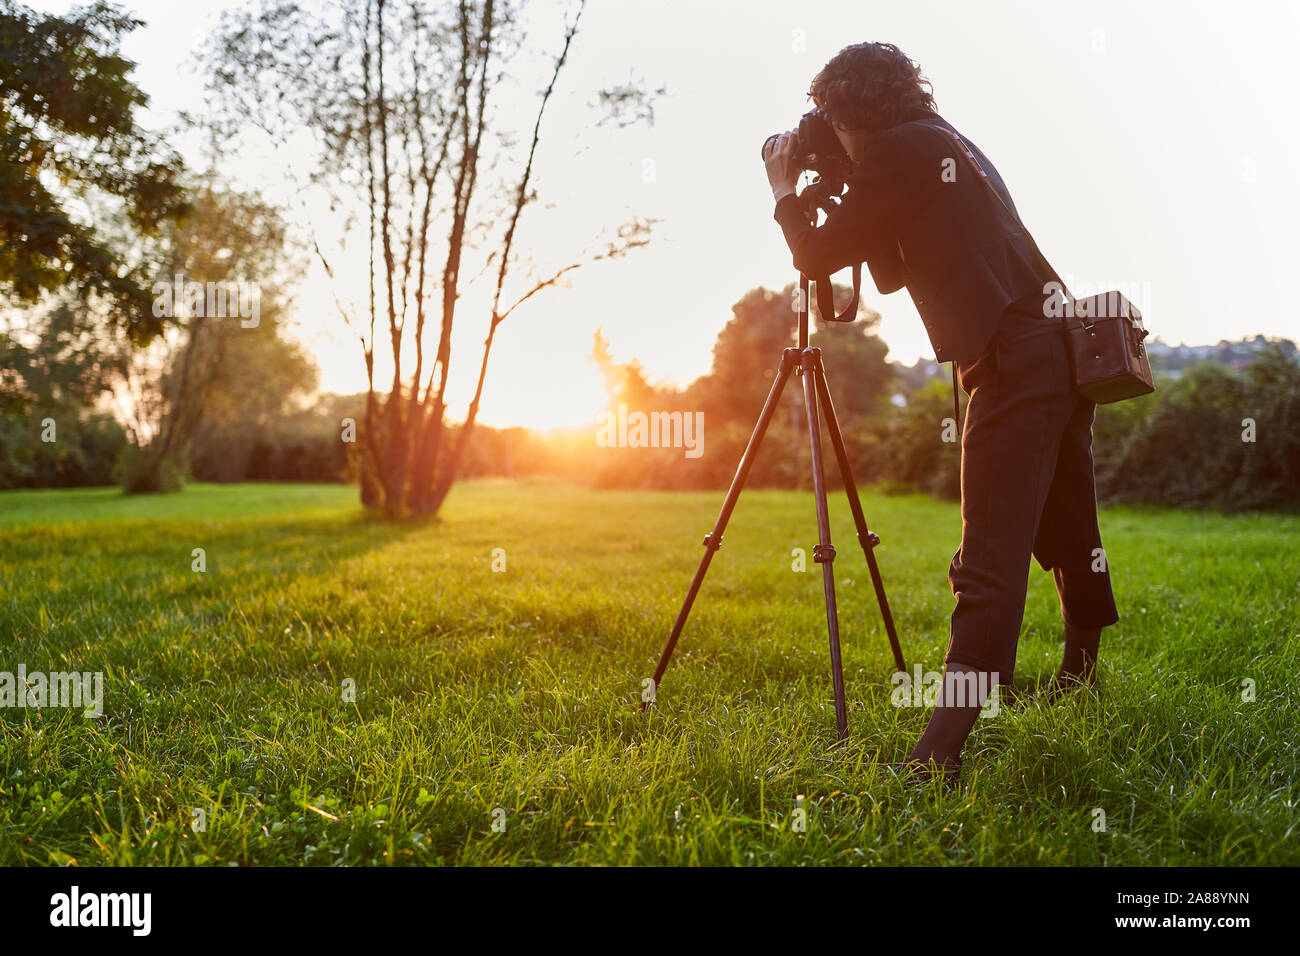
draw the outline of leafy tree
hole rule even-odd
[[[715,343],[711,371],[691,388],[707,411],[715,419],[754,423],[779,369],[783,350],[797,345],[797,316],[793,309],[795,288],[792,283],[779,292],[761,288],[748,291],[733,307],[733,315],[720,332]],[[873,414],[892,388],[895,375],[885,359],[888,349],[876,333],[881,314],[862,308],[855,323],[824,322],[814,309],[809,344],[822,349],[825,369],[840,417]],[[799,381],[791,380],[785,391],[794,395],[792,408],[803,409]],[[836,307],[843,308],[851,291],[837,286],[835,290]]]
[[[669,406],[675,408],[680,406],[680,395],[674,390],[656,386],[649,380],[641,363],[636,360],[621,364],[614,361],[602,329],[598,329],[594,335],[593,351],[590,357],[604,377],[611,408],[624,404],[633,409],[644,409],[669,410]]]
[[[151,301],[146,274],[74,214],[99,198],[119,199],[134,228],[148,234],[185,211],[184,193],[178,182],[182,162],[174,153],[163,154],[135,118],[148,99],[128,78],[133,65],[119,54],[120,39],[143,23],[100,1],[62,17],[37,13],[19,4],[4,0],[0,4],[0,288],[22,301],[35,301],[45,292],[69,285],[84,294],[102,296],[109,305],[106,316],[125,327],[133,338],[148,339],[162,328],[149,307]]]
[[[296,469],[285,462],[257,478],[295,480],[338,480],[346,465],[339,418],[324,420],[312,415],[308,420],[316,427],[309,432],[295,421],[301,409],[295,407],[317,386],[318,370],[296,342],[283,338],[274,318],[255,329],[224,328],[224,342],[209,334],[204,344],[205,353],[221,352],[220,373],[207,386],[203,408],[188,443],[188,470],[198,479],[237,482],[255,477],[250,473],[254,451],[260,448],[264,462],[268,449],[291,459],[296,454],[313,458]]]
[[[185,471],[193,444],[200,436],[208,453],[248,456],[261,428],[291,401],[315,388],[316,370],[297,345],[281,336],[286,299],[283,290],[297,274],[289,259],[282,213],[253,194],[218,187],[210,181],[194,190],[193,210],[186,220],[165,231],[153,252],[157,270],[154,310],[168,319],[166,334],[134,357],[131,367],[129,405],[133,450],[124,461],[120,477],[128,492],[175,491]],[[189,289],[196,290],[202,297],[191,301]]]
[[[710,372],[691,387],[710,421],[754,423],[780,367],[783,349],[795,346],[796,318],[791,309],[791,300],[786,293],[759,288],[748,292],[732,306],[732,316],[720,331],[714,345]],[[787,393],[798,392],[787,384]]]
[[[114,461],[127,441],[122,427],[99,407],[121,376],[127,362],[127,348],[105,332],[102,318],[69,295],[54,297],[44,307],[28,309],[13,315],[0,335],[0,487],[69,486],[110,483]]]
[[[827,378],[838,416],[843,419],[863,418],[883,412],[889,397],[895,389],[896,370],[886,359],[888,345],[876,334],[881,316],[877,311],[867,309],[862,312],[862,318],[851,324],[817,322],[816,329],[810,336],[810,344],[821,349]]]
[[[91,407],[105,392],[110,391],[126,367],[126,350],[100,329],[94,315],[69,297],[55,298],[43,308],[25,310],[13,316],[8,328],[0,332],[0,412],[29,414],[35,410],[57,411]]]
[[[733,314],[715,341],[711,370],[682,391],[650,384],[638,362],[614,364],[603,336],[598,331],[593,358],[605,377],[611,411],[622,403],[635,410],[703,412],[707,434],[702,459],[685,460],[680,450],[605,450],[598,460],[597,483],[654,487],[715,487],[729,483],[777,374],[784,349],[796,346],[797,318],[792,309],[794,286],[778,292],[759,287],[748,292],[732,307]],[[856,424],[879,411],[893,383],[893,371],[885,360],[887,348],[875,333],[880,315],[867,309],[854,324],[816,322],[809,343],[822,349],[837,414],[856,473],[865,446]],[[811,471],[801,380],[790,377],[748,481],[754,486],[811,487]],[[827,443],[824,462],[830,483],[840,480],[835,460]],[[837,307],[843,309],[851,290],[836,288]]]
[[[212,47],[220,54],[211,85],[232,128],[251,121],[276,143],[298,151],[304,136],[316,146],[310,184],[325,191],[337,209],[361,209],[363,225],[343,231],[342,256],[369,262],[364,305],[351,306],[335,285],[340,316],[356,335],[369,382],[361,446],[361,500],[390,516],[437,513],[458,473],[475,426],[493,343],[501,324],[529,299],[585,263],[622,254],[645,242],[645,224],[636,220],[585,249],[560,249],[560,258],[546,265],[531,260],[518,243],[523,212],[538,203],[535,171],[546,109],[557,88],[581,19],[582,3],[557,33],[559,44],[529,127],[515,130],[507,121],[508,73],[523,54],[519,5],[505,0],[369,1],[312,6],[277,2],[228,16]],[[449,422],[447,388],[458,305],[475,275],[487,276],[492,288],[475,392],[454,440]],[[639,100],[634,91],[618,90],[603,105],[625,115]],[[327,256],[313,229],[313,248],[331,281],[336,279],[333,253]]]

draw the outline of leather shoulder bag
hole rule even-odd
[[[1016,213],[1004,201],[973,153],[956,133],[944,130],[965,157],[967,162],[1016,223],[1058,285],[1064,297],[1060,310],[1075,390],[1101,405],[1154,392],[1153,378],[1143,341],[1148,335],[1138,308],[1117,290],[1077,299],[1072,296]]]

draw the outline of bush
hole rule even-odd
[[[1277,348],[1262,354],[1254,363],[1239,371],[1207,364],[1192,367],[1178,380],[1160,381],[1153,395],[1099,408],[1094,429],[1094,449],[1099,496],[1111,501],[1229,510],[1294,509],[1300,502],[1300,364]]]
[[[867,467],[859,469],[864,480],[890,483],[892,489],[911,488],[948,500],[957,500],[960,496],[960,432],[953,426],[950,431],[954,441],[943,441],[948,426],[944,421],[952,419],[952,398],[951,383],[936,378],[912,394],[904,407],[895,409],[869,426]]]
[[[123,427],[109,415],[87,415],[79,419],[73,413],[34,410],[29,413],[0,416],[0,488],[79,487],[113,484],[113,466],[127,441]],[[56,442],[42,442],[43,420],[48,417],[55,419]]]

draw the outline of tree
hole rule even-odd
[[[76,220],[71,210],[98,196],[120,200],[134,228],[148,234],[186,210],[184,192],[178,184],[182,161],[173,153],[160,155],[135,118],[148,99],[128,78],[134,64],[119,55],[120,39],[143,23],[100,1],[61,17],[36,13],[23,5],[0,1],[0,287],[21,301],[35,301],[45,292],[70,285],[82,294],[103,296],[111,306],[105,313],[137,339],[149,339],[162,328],[149,309],[148,281],[139,267],[102,240],[87,223]]]
[[[280,445],[302,445],[301,430],[288,427],[318,382],[318,369],[297,343],[281,336],[274,314],[256,328],[246,330],[226,325],[222,342],[209,336],[205,344],[205,354],[221,350],[220,373],[207,387],[201,415],[193,427],[188,442],[188,471],[201,480],[239,481],[248,479],[254,452],[261,446],[280,452]],[[329,455],[333,470],[303,469],[320,480],[336,480],[346,461],[340,439],[340,416],[321,423],[312,441],[313,455]]]
[[[586,249],[573,251],[544,266],[519,249],[519,229],[524,211],[538,203],[534,173],[546,110],[560,79],[581,19],[582,3],[566,21],[530,126],[515,131],[505,119],[506,72],[521,55],[520,9],[506,0],[461,0],[454,2],[366,0],[360,4],[330,4],[317,13],[294,3],[276,3],[228,16],[213,45],[223,56],[211,82],[220,114],[238,123],[253,122],[274,142],[287,145],[306,132],[318,148],[310,180],[342,208],[361,207],[365,226],[345,230],[339,249],[346,260],[359,245],[369,264],[364,306],[350,306],[336,287],[338,312],[357,338],[369,385],[361,441],[361,501],[391,516],[437,513],[457,475],[477,418],[492,347],[501,324],[523,304],[585,263],[616,256],[645,243],[646,223],[634,220]],[[449,369],[458,303],[475,277],[487,275],[492,283],[476,389],[454,438],[447,418]],[[313,228],[313,248],[331,282],[339,276]],[[625,112],[638,97],[620,89],[605,105]],[[381,362],[391,376],[386,386],[377,381]]]
[[[730,481],[780,367],[783,350],[797,345],[797,317],[793,309],[794,286],[778,292],[759,287],[748,292],[732,307],[732,317],[719,332],[710,371],[682,390],[652,384],[638,362],[615,363],[604,335],[597,331],[592,357],[605,379],[611,412],[624,403],[632,410],[702,413],[707,432],[706,453],[697,460],[684,459],[680,452],[664,453],[601,451],[594,479],[607,486],[688,487],[723,487]],[[824,323],[816,317],[809,344],[821,348],[841,427],[852,459],[860,444],[858,425],[881,413],[894,382],[894,370],[885,360],[887,348],[875,333],[880,316],[872,310],[862,310],[856,323]],[[811,472],[801,381],[793,376],[788,380],[748,483],[781,487],[810,486]],[[838,467],[828,449],[825,465],[832,480],[838,479]],[[836,288],[837,308],[843,310],[852,291]]]
[[[844,419],[863,418],[881,413],[897,383],[897,370],[885,359],[889,348],[877,332],[881,315],[874,310],[866,309],[859,313],[861,318],[851,324],[816,321],[816,327],[810,336],[810,345],[821,348],[826,374],[838,416]]]
[[[130,493],[176,490],[184,473],[190,444],[203,423],[230,441],[282,409],[292,397],[315,387],[315,369],[297,346],[280,337],[280,322],[286,303],[282,290],[296,274],[287,256],[285,227],[280,211],[254,195],[219,187],[211,181],[195,188],[192,214],[162,235],[153,252],[158,278],[151,310],[167,323],[167,330],[152,346],[135,354],[131,365],[128,430],[135,450],[122,466],[121,480]],[[251,451],[251,441],[230,449]]]
[[[43,307],[26,309],[11,316],[0,333],[0,487],[72,486],[110,483],[114,462],[127,440],[121,426],[100,408],[101,402],[120,379],[128,359],[128,348],[106,330],[103,317],[70,294],[52,295]]]
[[[760,288],[749,290],[732,308],[732,316],[720,331],[715,342],[710,372],[691,387],[710,421],[738,423],[753,426],[780,366],[783,349],[796,346],[796,318],[788,288],[781,292]],[[788,382],[784,399],[796,413],[803,406]]]
[[[793,310],[795,288],[792,283],[779,292],[761,288],[748,291],[733,307],[733,316],[721,330],[715,343],[711,372],[691,387],[709,414],[720,421],[754,423],[780,366],[783,349],[797,346],[797,315]],[[823,349],[823,358],[839,416],[846,418],[874,414],[894,385],[894,372],[885,359],[888,349],[876,333],[881,314],[861,306],[855,323],[825,322],[814,312],[809,344]],[[802,400],[797,381],[787,384],[786,392],[794,395],[792,409],[802,416]],[[838,286],[834,289],[837,308],[843,309],[852,291]]]

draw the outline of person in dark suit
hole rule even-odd
[[[1094,683],[1101,629],[1119,620],[1097,521],[1091,442],[1094,403],[1075,392],[1055,303],[1054,272],[1025,234],[1004,181],[984,154],[935,111],[932,93],[918,66],[890,43],[861,43],[842,49],[813,79],[810,95],[848,154],[847,191],[819,228],[810,223],[796,194],[795,133],[781,134],[764,154],[776,205],[775,213],[800,273],[815,279],[864,261],[882,295],[906,287],[924,323],[938,362],[950,361],[969,399],[961,441],[961,545],[950,563],[949,580],[957,602],[951,620],[943,693],[906,766],[956,778],[962,749],[984,702],[964,692],[979,677],[986,687],[1011,684],[1031,557],[1054,575],[1064,624],[1065,651],[1052,691]]]

